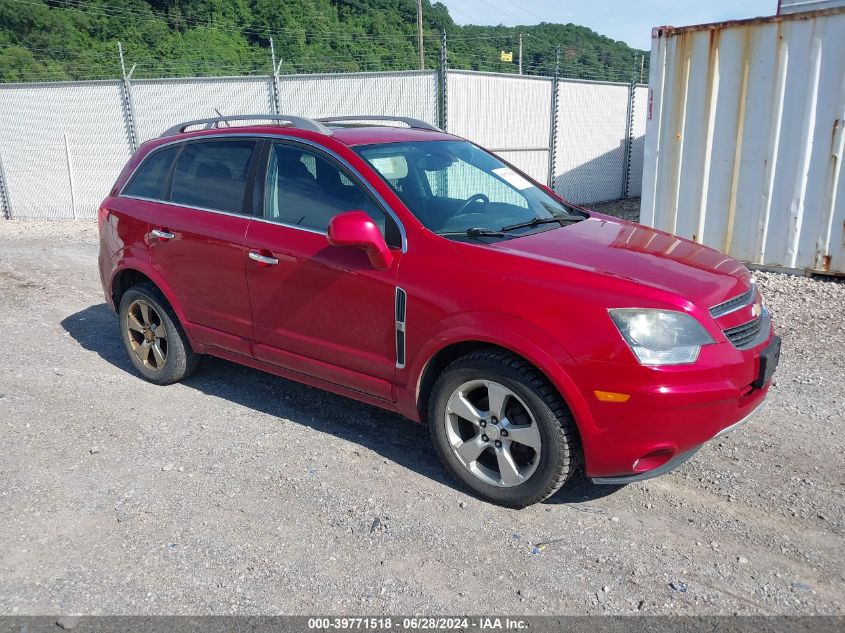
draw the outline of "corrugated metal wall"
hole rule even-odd
[[[438,120],[440,76],[437,71],[410,71],[406,72],[279,76],[275,93],[273,77],[194,78],[131,81],[131,111],[120,81],[0,85],[0,163],[4,168],[0,215],[10,212],[12,217],[92,217],[131,152],[130,120],[138,143],[157,136],[177,122],[223,114],[274,112],[278,95],[279,111],[302,116],[373,114],[411,116],[436,124]],[[645,110],[640,108],[641,97],[635,96],[631,129],[627,131],[629,85],[560,81],[557,95],[559,107],[554,173],[557,191],[574,202],[583,204],[619,198],[624,193],[626,134],[632,133],[629,196],[639,192],[642,138]],[[448,71],[446,89],[447,130],[490,148],[540,181],[547,182],[550,171],[551,120],[553,80],[549,78],[455,71]]]
[[[840,9],[697,27],[655,29],[651,58],[652,104],[647,127],[641,221],[721,250],[741,260],[766,267],[845,273],[845,187],[841,186],[845,115],[845,11]]]
[[[777,13],[782,14],[795,13],[819,10],[824,9],[841,7],[845,6],[845,0],[778,0],[778,8]]]

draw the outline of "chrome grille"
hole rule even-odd
[[[757,341],[763,326],[763,314],[752,320],[735,327],[724,330],[724,333],[730,342],[738,349],[747,349],[754,346]]]
[[[751,287],[745,292],[722,303],[710,308],[710,313],[713,318],[719,318],[735,311],[753,302],[756,296],[756,284],[752,283]]]

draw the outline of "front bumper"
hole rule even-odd
[[[769,392],[773,368],[777,363],[778,338],[770,331],[766,339],[752,349],[738,350],[728,342],[703,348],[698,362],[694,365],[659,368],[594,361],[582,363],[582,392],[587,394],[590,415],[579,420],[587,476],[597,482],[622,483],[647,479],[672,470],[693,456],[702,445],[747,421],[759,408]],[[602,402],[592,397],[594,389],[631,395],[624,403]]]
[[[596,484],[622,485],[651,479],[668,473],[677,468],[695,455],[704,444],[701,444],[675,456],[661,466],[645,472],[630,475],[613,477],[599,477],[591,478],[592,482]],[[757,405],[753,410],[737,422],[719,431],[712,439],[723,436],[735,430],[744,424],[763,408],[765,400]]]

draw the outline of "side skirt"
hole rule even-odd
[[[324,390],[390,411],[400,413],[394,403],[380,398],[307,375],[292,371],[281,367],[209,345],[204,348],[203,352],[223,359],[284,378]]]

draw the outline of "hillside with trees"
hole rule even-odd
[[[121,75],[116,42],[124,46],[127,68],[135,67],[133,77],[216,76],[271,73],[270,37],[283,73],[341,72],[418,69],[420,65],[416,34],[416,0],[0,0],[0,81],[9,82],[115,78]],[[521,27],[455,25],[445,4],[423,0],[425,68],[439,68],[441,33],[446,31],[449,66],[453,68],[517,73],[519,32],[523,32],[525,74],[551,74],[555,69],[555,48],[560,47],[561,76],[618,81],[640,80],[641,63],[648,65],[647,53],[602,36],[580,25],[546,23]],[[512,62],[501,61],[501,51],[513,52]]]

